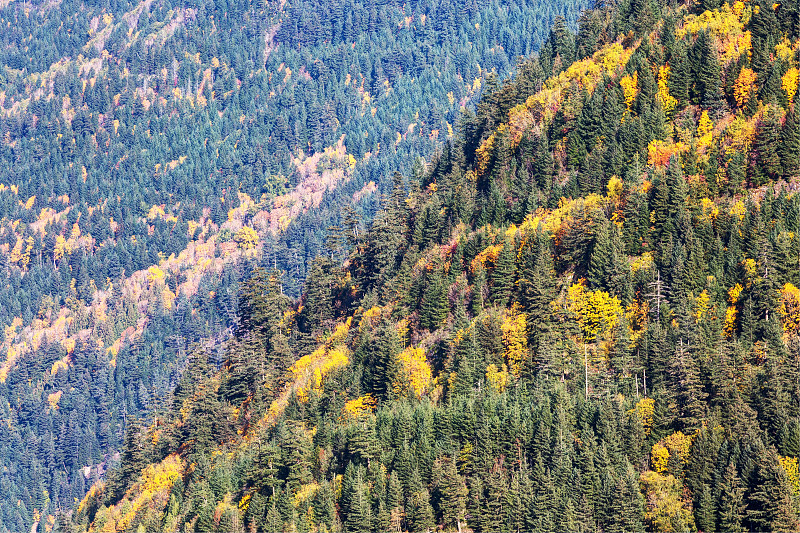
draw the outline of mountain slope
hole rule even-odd
[[[260,269],[240,288],[240,328],[225,349],[226,363],[219,373],[209,371],[207,354],[199,350],[166,407],[148,425],[131,429],[120,468],[95,486],[72,514],[72,525],[94,531],[127,528],[244,531],[489,530],[798,530],[800,395],[796,378],[800,355],[798,135],[795,105],[800,28],[797,4],[737,3],[694,7],[632,2],[585,13],[576,37],[556,24],[541,54],[521,66],[514,80],[488,93],[461,122],[458,135],[416,180],[397,175],[380,211],[366,232],[354,221],[341,229],[352,250],[342,267],[325,258],[312,263],[303,298],[294,304],[281,294],[275,274]]]
[[[210,346],[212,367],[224,361],[219,346],[237,326],[237,284],[258,264],[282,269],[286,293],[297,295],[311,260],[322,253],[342,258],[344,247],[329,251],[325,246],[328,227],[342,222],[340,206],[353,205],[354,215],[370,219],[388,185],[391,169],[411,170],[420,156],[429,156],[451,133],[461,108],[471,106],[486,86],[508,75],[518,57],[539,48],[554,17],[562,15],[573,24],[584,2],[494,2],[172,2],[168,0],[89,2],[66,0],[56,2],[0,1],[0,280],[0,411],[8,429],[0,438],[0,522],[7,530],[30,530],[35,521],[69,507],[117,460],[129,421],[154,409],[178,382],[194,345]]]

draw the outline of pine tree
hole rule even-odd
[[[592,288],[607,289],[610,278],[610,271],[613,267],[612,263],[613,253],[608,224],[604,219],[596,224],[594,243],[592,249],[591,257],[587,274],[587,278]]]
[[[432,331],[438,329],[446,319],[448,314],[449,308],[446,279],[442,270],[437,264],[427,277],[427,283],[422,303],[420,317],[420,326]]]
[[[506,305],[510,300],[515,280],[515,256],[513,242],[506,239],[499,254],[493,271],[491,276],[492,288],[492,303],[502,307]]]
[[[788,178],[796,175],[800,169],[800,125],[797,118],[796,105],[790,105],[787,110],[783,127],[781,131],[781,141],[779,147],[780,158],[784,176]]]
[[[466,508],[466,499],[468,492],[464,479],[459,475],[454,459],[443,458],[434,465],[434,499],[437,503],[437,516],[440,522],[446,527],[454,527],[460,531],[465,518]]]
[[[773,447],[767,449],[761,448],[756,458],[756,463],[747,498],[747,522],[751,531],[795,531],[800,525],[793,501],[792,490],[784,470],[779,461],[777,453]]]
[[[717,504],[718,514],[718,520],[717,522],[719,531],[727,531],[735,533],[743,531],[743,521],[745,517],[744,488],[734,463],[729,462],[721,479],[718,491],[718,500]]]

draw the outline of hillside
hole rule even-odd
[[[0,415],[5,422],[0,441],[0,530],[29,531],[35,522],[69,508],[118,461],[128,423],[158,408],[178,382],[195,347],[208,346],[214,370],[224,361],[223,344],[238,326],[237,285],[259,265],[281,270],[283,291],[297,297],[312,259],[321,255],[343,259],[347,245],[329,248],[328,227],[372,218],[396,168],[409,174],[456,132],[458,116],[514,69],[518,58],[539,49],[553,20],[562,15],[573,26],[585,2],[427,1],[354,1],[208,2],[158,0],[93,2],[78,0],[40,1],[0,0],[0,275]]]
[[[236,334],[220,350],[225,363],[218,372],[210,365],[221,353],[199,348],[167,401],[128,429],[120,466],[95,483],[71,514],[47,519],[62,530],[265,531],[524,531],[800,531],[800,387],[800,197],[798,189],[800,142],[796,109],[800,52],[800,11],[796,2],[677,5],[629,1],[584,13],[576,35],[557,23],[541,51],[520,66],[514,79],[485,93],[473,113],[465,112],[453,138],[422,172],[405,178],[398,172],[373,222],[363,229],[352,216],[335,236],[350,246],[344,263],[322,257],[311,263],[302,298],[295,302],[281,292],[278,273],[258,268],[240,285]]]

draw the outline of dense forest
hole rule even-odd
[[[231,338],[190,348],[169,395],[152,397],[145,411],[128,419],[120,458],[69,511],[43,514],[43,500],[3,518],[6,529],[20,529],[28,518],[53,531],[581,531],[800,531],[800,137],[797,112],[800,12],[799,2],[680,3],[630,0],[585,11],[575,31],[557,19],[539,53],[520,63],[512,80],[487,87],[473,111],[465,110],[442,148],[422,169],[394,173],[370,222],[349,209],[329,232],[327,252],[310,262],[301,298],[283,292],[284,274],[268,259],[240,272]],[[28,495],[48,494],[42,475],[26,479]],[[259,256],[238,228],[241,258]],[[55,451],[25,464],[62,461]],[[167,291],[155,271],[149,291]],[[79,366],[77,354],[64,364],[68,373]],[[346,158],[342,149],[327,154],[332,162]]]
[[[223,344],[240,328],[238,285],[258,267],[280,270],[282,292],[297,298],[314,257],[325,256],[340,264],[352,245],[329,234],[329,227],[368,223],[379,208],[381,194],[391,190],[392,171],[420,176],[435,149],[456,136],[461,109],[471,108],[484,91],[494,91],[524,57],[541,47],[555,18],[562,17],[573,29],[586,1],[510,2],[502,0],[398,1],[369,0],[252,2],[144,0],[0,1],[0,274],[0,473],[0,531],[52,530],[51,518],[72,507],[119,459],[129,426],[159,410],[185,374],[195,347],[207,347],[210,367],[216,371],[228,357]]]

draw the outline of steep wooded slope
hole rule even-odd
[[[240,288],[240,323],[221,372],[210,372],[207,353],[198,351],[166,408],[130,432],[121,467],[94,487],[71,516],[76,527],[107,531],[142,525],[147,529],[303,531],[446,530],[684,531],[798,530],[800,307],[800,197],[797,193],[799,139],[795,105],[800,27],[797,4],[744,3],[684,7],[634,2],[586,13],[576,37],[557,25],[541,55],[523,65],[515,80],[488,94],[461,122],[459,133],[419,179],[405,180],[399,173],[374,222],[365,230],[354,221],[341,229],[352,249],[343,267],[325,258],[313,262],[302,301],[293,303],[281,294],[275,273],[259,270]]]

